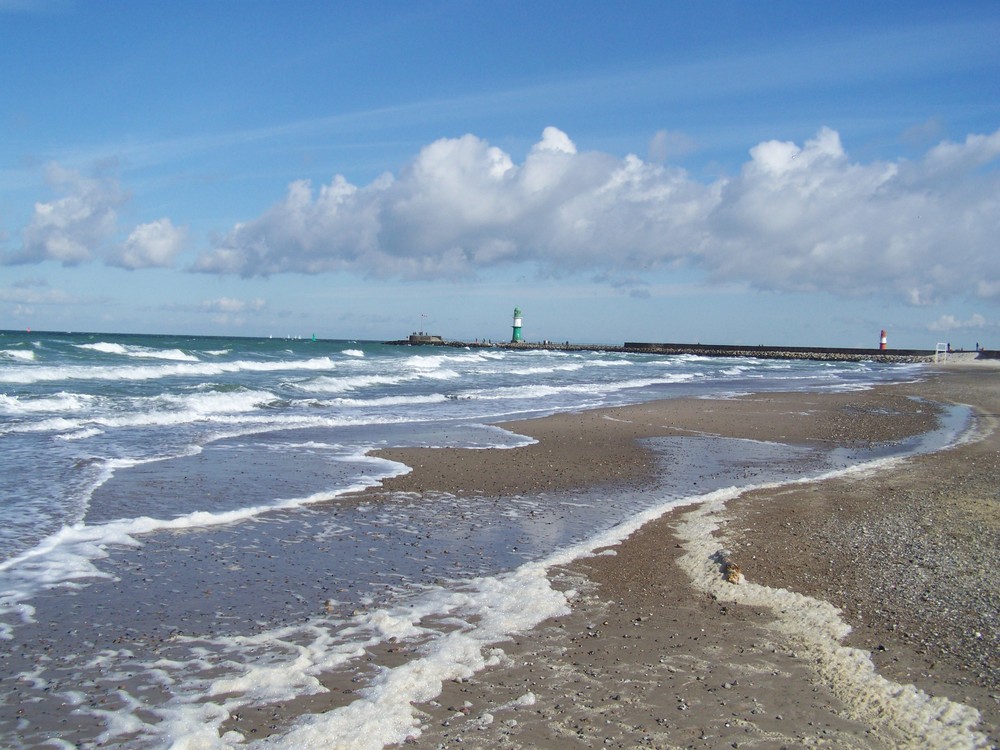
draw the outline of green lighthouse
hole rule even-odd
[[[513,315],[513,329],[511,343],[518,343],[522,341],[522,313],[519,308],[515,307]]]

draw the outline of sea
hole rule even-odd
[[[498,497],[360,493],[411,468],[372,455],[379,448],[418,446],[513,450],[532,441],[500,426],[512,420],[669,398],[729,398],[752,392],[853,390],[924,377],[921,365],[711,358],[594,351],[393,345],[367,341],[19,332],[0,334],[0,748],[381,748],[420,735],[419,703],[435,699],[447,680],[464,679],[496,664],[504,640],[566,610],[569,593],[552,584],[552,570],[625,536],[643,520],[722,488],[785,480],[945,444],[962,431],[962,419],[944,420],[934,439],[883,447],[869,456],[816,453],[803,462],[803,449],[754,441],[654,441],[664,469],[654,488]]]

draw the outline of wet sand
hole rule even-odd
[[[754,491],[721,503],[678,509],[646,525],[613,550],[552,572],[553,585],[571,592],[571,612],[501,645],[504,663],[464,681],[448,683],[439,697],[424,705],[421,733],[407,742],[417,747],[575,748],[579,747],[792,748],[996,747],[1000,733],[1000,591],[993,572],[1000,543],[1000,438],[995,429],[1000,408],[1000,368],[951,366],[940,367],[928,381],[847,394],[762,394],[731,400],[669,401],[512,424],[511,429],[538,439],[535,445],[508,451],[405,450],[382,453],[415,468],[411,474],[388,481],[382,491],[441,491],[495,495],[649,482],[656,462],[637,440],[651,436],[706,434],[803,444],[864,445],[903,438],[927,429],[934,409],[910,396],[975,406],[974,429],[981,439],[926,456],[910,458],[880,472]],[[720,551],[746,576],[742,585],[726,583]]]
[[[394,491],[497,497],[655,486],[660,463],[641,441],[649,437],[709,435],[860,449],[926,432],[937,421],[934,402],[972,405],[975,440],[929,455],[905,459],[879,471],[757,490],[721,501],[676,509],[642,527],[615,547],[549,572],[553,586],[568,593],[570,612],[499,644],[500,663],[463,680],[447,682],[438,697],[416,706],[421,724],[405,745],[421,748],[956,748],[997,747],[1000,722],[1000,593],[993,572],[1000,541],[1000,432],[1000,367],[940,366],[926,381],[842,394],[774,393],[724,400],[672,400],[508,424],[537,443],[511,450],[405,449],[378,452],[414,469],[358,496],[367,503]],[[323,712],[356,700],[355,686],[345,681],[327,683],[328,693],[244,711],[232,727],[251,737],[263,737],[304,713]],[[725,581],[724,559],[738,564],[745,580],[736,585]],[[386,667],[407,657],[401,653],[368,655]]]
[[[570,612],[495,646],[500,663],[461,681],[446,682],[440,695],[416,706],[421,725],[406,744],[426,748],[734,747],[929,748],[997,747],[1000,722],[1000,592],[994,572],[1000,540],[1000,367],[959,362],[940,367],[927,381],[842,394],[774,393],[719,400],[672,400],[508,424],[537,443],[509,450],[412,449],[381,452],[414,468],[353,498],[371,509],[389,493],[408,492],[407,503],[434,505],[442,492],[496,501],[547,503],[606,490],[610,499],[636,487],[660,497],[664,464],[642,441],[660,436],[715,436],[860,449],[926,432],[936,421],[934,402],[973,404],[975,440],[935,454],[908,459],[876,473],[761,489],[719,502],[675,509],[595,556],[550,571],[552,586],[567,592]],[[44,650],[45,678],[13,687],[4,720],[14,747],[42,746],[18,736],[24,726],[55,744],[95,747],[103,726],[100,714],[67,710],[67,697],[113,712],[127,700],[106,688],[123,685],[134,695],[169,701],[168,685],[153,685],[131,667],[165,658],[191,658],[181,633],[226,636],[233,622],[248,622],[252,633],[330,612],[331,601],[340,596],[323,572],[370,552],[365,534],[323,537],[324,525],[353,501],[342,499],[180,538],[167,533],[115,552],[117,580],[107,585],[43,592],[33,599],[36,623],[22,625],[1,656],[7,675],[33,675],[35,655]],[[227,715],[223,727],[251,740],[282,732],[301,717],[354,703],[375,671],[408,663],[422,652],[409,642],[383,642],[321,679],[328,692],[242,709]],[[108,673],[74,646],[80,640],[95,654],[121,654]],[[723,556],[740,565],[746,581],[736,586],[724,581]],[[405,536],[374,518],[390,549]],[[154,496],[162,488],[155,475],[135,479]],[[743,480],[756,482],[759,468],[747,461]],[[456,539],[469,531],[464,525],[444,528]],[[332,736],[328,746],[357,748]]]

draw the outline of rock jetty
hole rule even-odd
[[[624,352],[669,355],[692,355],[708,357],[750,357],[762,359],[804,359],[824,361],[872,361],[894,363],[934,362],[935,350],[839,348],[823,347],[799,347],[728,345],[716,345],[669,343],[626,342],[622,345],[578,344],[567,342],[502,342],[480,341],[471,342],[447,340],[435,336],[432,340],[416,340],[412,337],[402,340],[384,342],[391,345],[427,345],[460,348],[489,348],[535,350]]]

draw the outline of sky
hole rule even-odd
[[[411,2],[0,0],[0,329],[387,340],[421,330],[459,340],[509,340],[514,307],[522,309],[524,340],[617,344],[625,341],[875,347],[884,328],[890,348],[1000,346],[1000,2],[665,2],[433,0]]]

